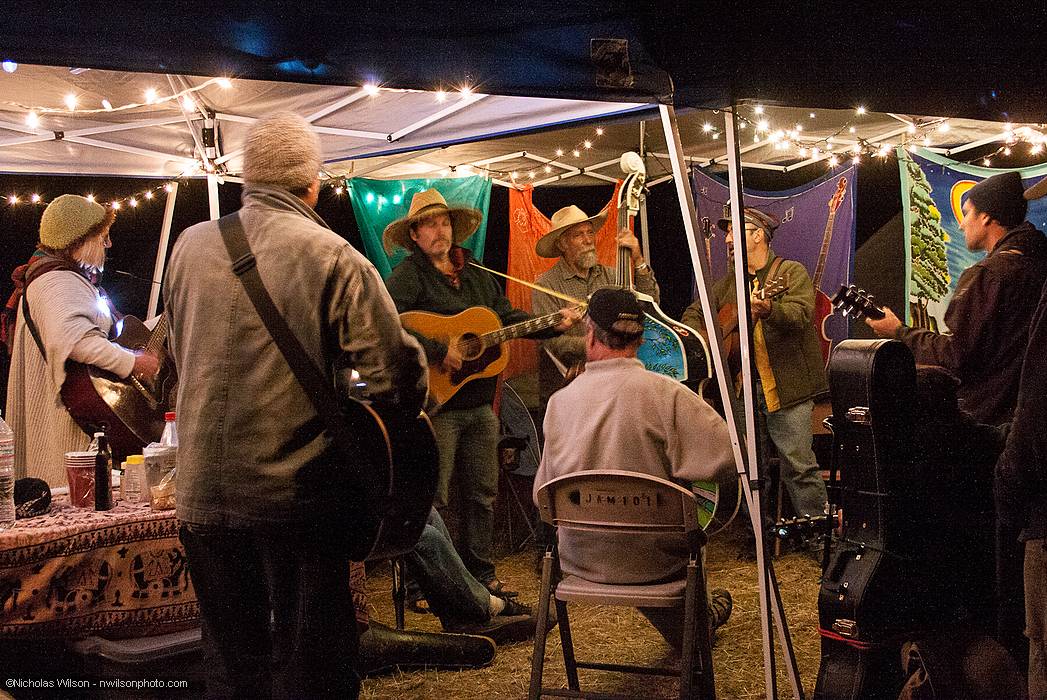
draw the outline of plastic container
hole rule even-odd
[[[15,525],[16,513],[14,499],[14,433],[0,415],[0,530],[11,528]]]
[[[145,461],[143,455],[129,455],[121,481],[121,499],[131,503],[140,503],[144,498],[143,494],[146,481]]]
[[[176,420],[176,412],[165,412],[165,426],[160,441],[161,445],[178,447],[178,442]]]

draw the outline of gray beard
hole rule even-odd
[[[597,255],[594,249],[580,253],[576,261],[576,267],[582,270],[588,270],[594,267],[597,263]]]

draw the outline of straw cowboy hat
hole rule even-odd
[[[555,212],[550,223],[551,228],[544,236],[537,241],[535,251],[538,256],[548,258],[555,258],[560,256],[560,252],[556,246],[558,240],[564,231],[572,226],[586,222],[591,222],[594,230],[597,231],[603,226],[608,214],[606,209],[593,216],[587,216],[578,206],[570,205]]]
[[[390,255],[398,245],[408,250],[412,249],[410,233],[410,226],[422,218],[441,213],[447,213],[451,219],[454,245],[460,244],[476,231],[484,217],[479,209],[464,207],[449,207],[444,198],[437,190],[432,188],[413,195],[407,216],[388,224],[383,233],[383,246]]]

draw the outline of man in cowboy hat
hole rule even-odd
[[[399,312],[421,310],[452,316],[476,305],[491,308],[506,325],[533,318],[529,313],[513,308],[493,275],[473,265],[469,251],[460,246],[478,228],[483,216],[479,210],[449,205],[437,190],[431,189],[414,194],[407,215],[386,227],[382,242],[389,252],[400,246],[411,252],[393,271],[385,282]],[[458,550],[468,570],[493,593],[507,595],[502,583],[496,578],[492,555],[493,516],[498,487],[497,447],[499,426],[492,408],[497,378],[468,381],[432,418],[440,451],[440,472],[435,507],[446,508],[452,473],[459,487],[459,527]],[[449,372],[462,368],[462,357],[458,349],[443,342],[416,334],[424,349],[429,363]],[[580,317],[577,311],[566,309],[564,320],[554,328],[534,337],[550,337],[566,330]]]
[[[44,211],[40,222],[38,247],[27,264],[16,269],[12,277],[17,286],[6,306],[16,321],[9,331],[11,359],[5,416],[15,433],[15,469],[18,477],[41,477],[53,487],[65,483],[64,453],[87,449],[91,439],[66,411],[59,394],[66,377],[66,360],[92,365],[124,377],[144,379],[155,374],[159,365],[155,354],[133,352],[107,339],[116,321],[114,311],[97,282],[111,244],[110,231],[117,211],[77,195],[67,194],[55,198]]]
[[[587,299],[595,290],[616,284],[616,271],[612,268],[597,263],[595,243],[596,234],[603,226],[607,217],[606,210],[590,217],[574,204],[556,211],[551,220],[549,231],[537,241],[535,250],[539,257],[558,258],[556,264],[536,280],[537,285],[576,299]],[[585,359],[585,329],[581,324],[576,326],[559,337],[543,341],[539,361],[539,380],[542,406],[546,404],[549,396],[563,385],[563,370],[581,364]],[[634,279],[636,291],[649,295],[657,301],[659,290],[651,268],[643,259],[638,240],[627,228],[618,234],[618,245],[629,249],[635,273]],[[551,313],[571,303],[539,290],[534,290],[532,297],[532,309],[535,314],[543,315]]]
[[[766,286],[772,280],[785,282],[785,291],[779,296],[767,299],[752,297],[751,304],[756,369],[754,397],[762,428],[757,433],[770,439],[780,455],[782,479],[797,515],[821,515],[824,510],[826,491],[812,447],[811,417],[815,398],[826,393],[828,388],[821,349],[811,319],[814,307],[814,290],[812,280],[801,263],[778,257],[768,245],[780,222],[777,218],[758,209],[746,207],[744,211],[747,278],[754,289]],[[713,300],[718,310],[736,300],[733,265],[734,235],[730,219],[720,219],[716,225],[725,232],[731,268],[712,288]],[[700,300],[696,300],[682,314],[683,323],[701,332],[706,331]]]

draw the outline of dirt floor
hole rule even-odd
[[[729,589],[735,606],[729,622],[718,631],[713,651],[715,676],[718,698],[759,698],[765,695],[758,589],[755,563],[740,557],[742,546],[740,523],[736,520],[732,527],[711,539],[706,553],[710,587]],[[523,643],[499,648],[496,660],[487,668],[465,671],[413,671],[366,679],[361,698],[439,698],[461,700],[525,697],[529,680],[532,643]],[[569,608],[577,659],[674,666],[670,650],[657,632],[633,609],[578,604]],[[800,677],[808,696],[813,690],[820,656],[817,624],[818,565],[807,555],[795,553],[776,557],[774,564],[792,637]],[[582,690],[618,693],[647,698],[673,697],[678,690],[674,679],[581,670],[579,674]],[[528,548],[498,561],[498,576],[521,592],[520,599],[532,605],[537,599],[539,581],[535,570],[536,550]],[[394,620],[387,566],[371,573],[368,583],[373,617],[391,626]],[[566,687],[559,635],[555,629],[548,638],[544,685]],[[407,628],[440,632],[439,622],[433,616],[407,612]],[[784,698],[793,695],[778,652],[778,690]]]

